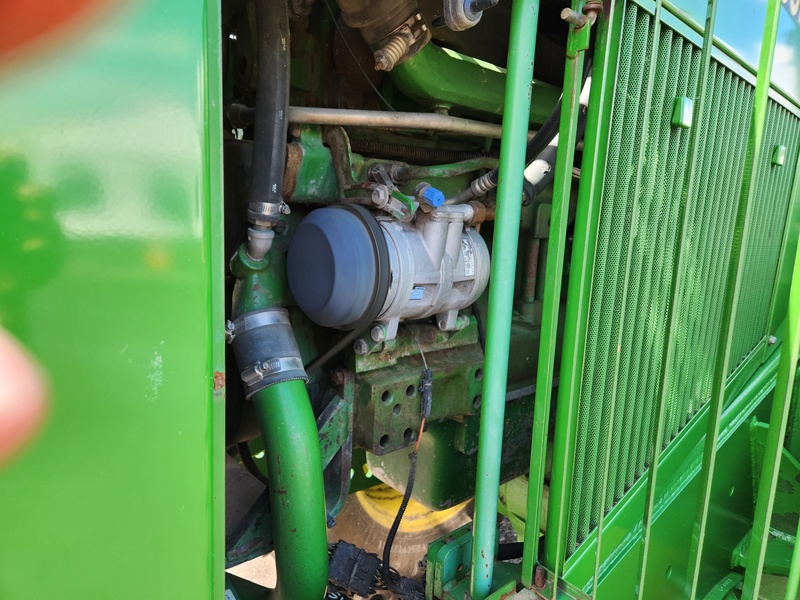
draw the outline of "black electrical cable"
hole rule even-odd
[[[408,578],[400,577],[396,579],[390,567],[390,556],[393,543],[412,493],[416,475],[417,451],[415,450],[409,454],[410,463],[409,474],[405,492],[399,509],[386,540],[383,554],[382,577],[389,590],[399,595],[405,600],[413,600],[424,598],[424,591],[419,583]]]
[[[282,192],[285,162],[285,149],[288,127],[289,81],[289,14],[286,0],[275,3],[264,0],[256,0],[255,7],[257,66],[256,99],[253,124],[252,169],[248,215],[252,220],[277,222],[279,216],[277,212],[268,216],[258,209],[259,203],[278,204],[282,203]]]

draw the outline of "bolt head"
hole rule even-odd
[[[353,346],[354,352],[358,355],[363,355],[368,353],[369,347],[367,343],[364,339],[360,338],[355,341]]]
[[[377,208],[383,208],[388,204],[389,200],[389,196],[388,189],[384,186],[381,185],[374,188],[371,197],[372,201]]]
[[[769,336],[768,341],[769,345],[774,345],[776,342],[777,344],[777,337],[775,336]]]
[[[373,341],[380,342],[384,341],[385,337],[385,330],[381,325],[377,325],[371,329],[370,335]]]

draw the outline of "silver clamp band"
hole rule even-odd
[[[280,373],[295,370],[303,370],[303,364],[300,358],[296,357],[279,357],[255,363],[241,372],[241,380],[249,387],[254,386],[266,378]]]

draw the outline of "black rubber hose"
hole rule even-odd
[[[526,148],[526,153],[525,164],[528,164],[538,157],[540,153],[544,151],[558,132],[560,121],[562,102],[560,97],[553,110],[543,125],[529,141]],[[582,81],[584,84],[590,73],[592,62],[591,57],[587,57],[584,63],[584,67]],[[488,176],[491,182],[496,186],[498,182],[498,169],[496,168],[489,172]]]
[[[555,173],[555,164],[557,149],[557,145],[550,145],[538,155],[537,160],[542,160],[547,162],[550,166],[549,170],[542,179],[532,185],[532,197],[536,197],[553,182]],[[588,110],[586,106],[580,105],[579,109],[576,136],[576,141],[582,141],[585,132],[587,113]]]
[[[290,53],[289,46],[289,18],[286,0],[275,2],[264,0],[255,0],[255,13],[257,44],[257,82],[254,120],[250,199],[247,216],[252,222],[273,223],[278,220],[278,211],[266,211],[263,204],[280,204],[282,200],[282,186],[284,174],[288,122],[289,78]]]

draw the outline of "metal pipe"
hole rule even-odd
[[[318,430],[305,384],[306,375],[286,311],[276,307],[283,295],[283,281],[270,266],[271,253],[257,260],[248,254],[246,245],[242,245],[231,260],[230,268],[237,280],[233,295],[232,320],[226,326],[226,333],[233,348],[247,396],[252,402],[264,443],[270,494],[270,511],[276,556],[277,586],[267,597],[271,600],[319,600],[325,592],[328,570],[324,482]]]
[[[419,129],[459,135],[501,139],[502,126],[494,124],[435,113],[378,111],[318,108],[290,106],[288,110],[288,121],[292,123],[326,125],[372,127],[379,127],[391,129]],[[523,126],[523,132],[527,134],[527,127]]]
[[[448,164],[426,166],[404,165],[397,168],[397,175],[400,180],[408,180],[430,178],[440,178],[453,177],[459,175],[484,169],[491,169],[497,166],[498,162],[497,159],[490,157],[478,157]]]
[[[483,600],[490,594],[494,567],[497,528],[496,524],[502,448],[510,339],[520,220],[527,127],[530,114],[531,87],[539,11],[539,0],[521,0],[513,3],[510,33],[500,160],[500,184],[498,190],[495,232],[491,270],[487,327],[485,375],[483,384],[476,480],[475,511],[471,564],[470,591],[472,600]]]
[[[393,69],[391,73],[392,83],[406,96],[424,105],[459,107],[486,114],[505,115],[503,91],[508,85],[507,78],[509,72],[490,64],[429,43],[418,53]],[[557,104],[560,90],[555,86],[534,79],[532,90],[525,90],[525,96],[534,100],[530,108],[529,119],[532,124],[541,124],[545,122]],[[474,85],[464,85],[471,81]]]
[[[277,570],[277,588],[269,595],[270,600],[318,600],[324,596],[328,575],[326,521],[321,457],[317,428],[305,384],[302,380],[293,380],[272,385],[254,394],[252,398],[256,414],[263,436],[268,474]]]
[[[554,374],[563,270],[576,139],[579,123],[579,93],[584,65],[584,51],[589,48],[591,24],[580,27],[571,26],[568,37],[559,136],[560,142],[557,151],[553,199],[550,220],[540,340],[536,379],[536,392],[529,478],[529,489],[523,561],[523,580],[526,584],[533,581],[533,569],[536,562],[542,503],[542,489],[545,473],[549,418]],[[546,541],[551,548],[554,541],[556,550],[547,554],[557,580],[565,550],[562,518],[559,527],[553,530],[548,529]],[[573,447],[560,442],[557,437],[553,450],[553,478],[558,470],[570,478]],[[553,486],[551,482],[548,513],[564,514],[569,498],[566,486]],[[575,0],[572,5],[577,9],[580,1]]]

